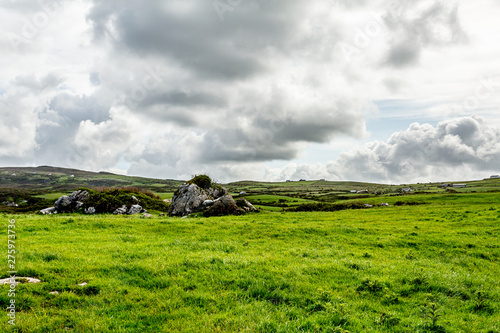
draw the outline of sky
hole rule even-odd
[[[500,173],[500,13],[500,2],[493,0],[429,1],[339,0],[193,0],[143,1],[133,0],[0,0],[0,166],[55,166],[167,179],[187,179],[196,174],[206,173],[218,181],[255,180],[273,181],[316,179],[403,183],[481,179]]]

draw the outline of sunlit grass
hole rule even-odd
[[[10,218],[16,218],[18,275],[41,278],[42,283],[35,285],[18,285],[17,330],[22,332],[380,332],[500,332],[499,250],[500,212],[497,195],[491,194],[482,198],[471,195],[437,199],[428,196],[427,204],[417,206],[383,207],[327,213],[264,213],[235,217],[209,218],[163,218],[143,219],[135,217],[65,215],[51,216],[2,216],[5,226]],[[8,301],[7,286],[1,286],[0,301],[4,309]],[[0,327],[5,333],[10,328],[5,315]],[[6,259],[0,267],[2,272],[7,272]],[[50,291],[58,291],[59,295],[49,295]],[[83,282],[89,283],[84,287],[77,286]]]

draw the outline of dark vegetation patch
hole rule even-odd
[[[295,212],[311,212],[315,211],[322,212],[331,212],[352,209],[359,209],[366,208],[364,204],[359,202],[339,203],[335,204],[323,203],[309,203],[301,204],[295,207],[288,209],[288,211]]]
[[[397,201],[393,204],[396,206],[409,206],[422,205],[426,203],[422,201]]]
[[[204,189],[209,189],[212,185],[212,181],[210,177],[206,175],[195,175],[192,179],[187,182],[187,183],[192,184],[194,184]]]
[[[12,213],[16,212],[23,213],[46,208],[50,203],[50,202],[43,198],[36,197],[36,195],[40,195],[42,192],[38,190],[30,190],[14,188],[0,188],[0,212],[5,213]],[[10,203],[17,204],[17,207],[11,206],[6,205],[1,203]]]
[[[166,211],[168,210],[169,205],[151,191],[142,189],[137,187],[127,187],[123,188],[101,188],[96,190],[92,190],[87,188],[80,188],[80,190],[88,191],[89,197],[86,201],[83,208],[95,207],[97,213],[109,213],[124,205],[128,207],[137,204],[141,205],[145,209],[149,210]]]

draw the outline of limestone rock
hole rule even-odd
[[[68,197],[70,196],[63,196],[56,200],[56,201],[54,205],[55,208],[58,212],[71,211],[71,205],[72,203],[70,198]]]
[[[172,198],[168,213],[169,216],[177,216],[184,217],[196,212],[204,212],[205,216],[238,215],[248,212],[258,211],[253,205],[244,199],[241,204],[243,208],[239,207],[226,189],[219,186],[215,186],[211,187],[207,186],[201,187],[191,182],[187,182],[181,186]]]
[[[200,210],[202,205],[204,201],[214,199],[207,190],[205,190],[194,184],[186,183],[180,186],[180,187],[173,197],[169,209],[168,214],[171,216],[185,216]]]
[[[122,215],[127,213],[127,207],[124,205],[122,206],[121,207],[116,209],[113,213],[113,214],[118,215]]]
[[[237,206],[233,198],[229,195],[224,195],[226,196],[221,197],[215,201],[213,205],[206,211],[204,215],[208,217],[213,216],[236,215],[240,215],[245,213],[245,210]]]
[[[128,211],[127,214],[129,215],[133,215],[138,214],[142,212],[143,212],[143,210],[142,206],[138,205],[132,205]]]
[[[40,213],[44,215],[48,215],[55,214],[56,210],[56,208],[54,207],[50,207],[42,210],[40,210]]]
[[[89,193],[84,190],[74,191],[70,196],[63,196],[56,200],[54,206],[57,212],[73,212],[81,208],[89,197]]]
[[[86,214],[91,215],[96,213],[96,211],[95,207],[89,207],[85,209],[84,210],[84,214]]]
[[[235,201],[237,206],[243,209],[248,212],[258,212],[259,210],[248,201],[247,200],[243,198],[240,198]]]
[[[212,200],[205,200],[202,205],[205,207],[212,206],[214,203],[214,201]]]
[[[219,187],[221,188],[211,188],[207,189],[208,192],[212,198],[217,199],[224,196],[228,194],[228,192],[225,188]]]
[[[9,284],[14,284],[16,285],[20,283],[25,283],[34,284],[39,283],[42,281],[40,280],[35,278],[29,277],[17,277],[17,276],[13,278],[9,278],[1,279],[0,281],[0,285]]]

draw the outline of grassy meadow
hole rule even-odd
[[[39,332],[467,332],[500,333],[500,205],[500,193],[471,193],[467,194],[425,195],[408,197],[425,204],[410,206],[393,206],[394,200],[408,200],[399,197],[379,199],[392,206],[324,213],[265,212],[236,217],[202,218],[172,218],[155,216],[152,220],[126,216],[40,215],[0,215],[6,245],[9,219],[16,219],[16,266],[19,276],[40,278],[41,284],[18,284],[16,297],[18,309],[15,328],[8,325],[6,313],[0,324],[0,331]],[[0,286],[0,302],[5,310],[9,300],[7,296],[8,285]],[[6,257],[0,264],[0,273],[8,270]],[[366,198],[366,202],[378,203],[379,198]]]

